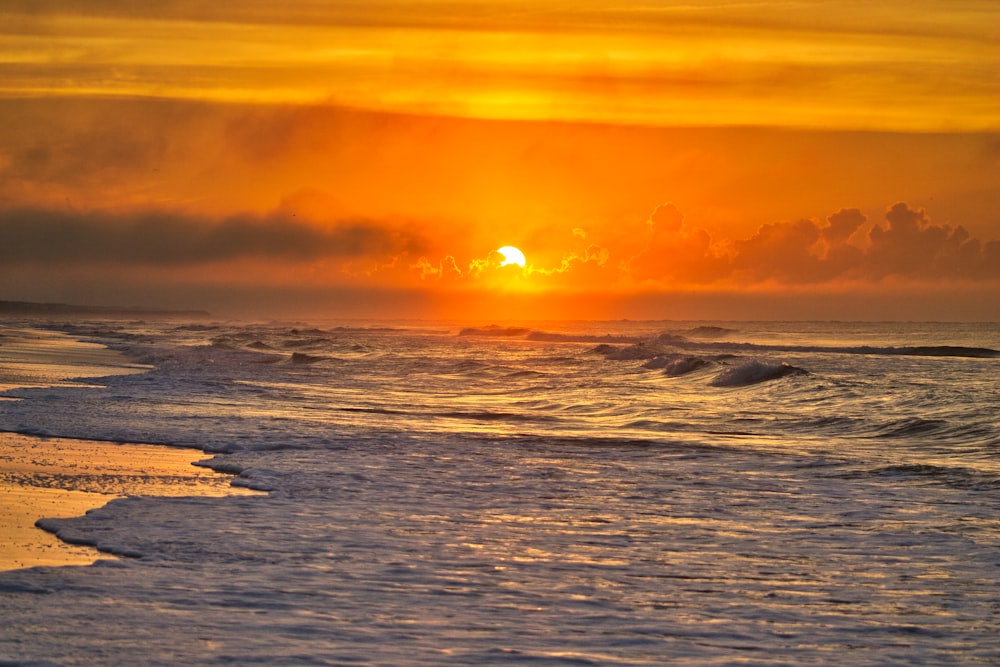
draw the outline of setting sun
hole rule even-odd
[[[519,249],[513,246],[503,246],[497,249],[497,252],[502,255],[504,259],[500,266],[507,266],[513,264],[523,268],[526,266],[526,259],[523,252]]]

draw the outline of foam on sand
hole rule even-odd
[[[231,478],[192,464],[204,457],[195,450],[144,444],[124,444],[84,440],[42,437],[0,431],[0,571],[42,565],[92,564],[100,556],[94,549],[68,545],[40,529],[46,519],[79,516],[114,499],[129,496],[215,496],[255,493],[246,489],[231,486]],[[83,377],[104,377],[115,374],[144,372],[148,367],[130,363],[125,356],[100,345],[78,341],[62,334],[39,330],[0,328],[0,392],[20,387],[79,385],[69,379]]]
[[[67,545],[37,527],[45,519],[79,516],[114,499],[129,496],[218,496],[256,493],[230,484],[232,478],[192,464],[203,457],[193,450],[152,445],[126,444],[39,437],[0,432],[0,571],[40,565],[90,564],[100,556],[92,549]]]

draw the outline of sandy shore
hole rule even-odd
[[[67,545],[35,526],[37,519],[79,516],[116,498],[128,496],[219,496],[253,492],[230,485],[231,478],[191,464],[207,457],[195,450],[140,444],[124,444],[54,438],[45,438],[0,432],[0,570],[43,565],[89,564],[105,556],[89,548]],[[57,333],[0,327],[0,392],[16,387],[68,385],[67,378],[98,377],[124,372],[141,372],[145,367],[130,363],[125,357],[96,344],[82,343]]]
[[[133,363],[124,355],[94,343],[82,342],[57,332],[31,329],[5,327],[0,323],[0,392],[19,387],[39,387],[69,385],[80,386],[80,382],[68,382],[73,378],[99,377],[118,374],[140,373],[148,370],[149,366]]]

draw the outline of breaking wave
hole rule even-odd
[[[729,338],[741,332],[736,329],[711,325],[703,325],[680,331],[666,331],[654,336],[644,336],[605,334],[558,333],[519,327],[490,326],[462,328],[458,335],[503,338],[519,338],[534,342],[596,343],[594,351],[614,360],[650,359],[671,351],[683,350],[688,351],[725,350],[735,352],[758,351],[767,352],[822,353],[866,355],[987,358],[1000,358],[1000,349],[954,345],[924,345],[880,346],[873,345],[841,346],[770,344],[711,339]]]
[[[712,361],[699,357],[671,355],[659,355],[643,364],[643,368],[654,370],[663,370],[665,375],[672,377],[682,376],[710,365]]]
[[[668,364],[664,368],[664,374],[671,377],[681,376],[701,369],[710,365],[712,362],[706,359],[695,357],[685,357],[687,358],[677,359]]]
[[[709,326],[698,326],[690,329],[684,332],[687,336],[703,338],[722,337],[738,332],[737,330],[719,326]]]
[[[1000,358],[1000,350],[988,348],[945,345],[931,346],[850,346],[844,347],[826,346],[771,345],[752,343],[724,342],[689,342],[685,346],[696,349],[729,349],[743,351],[760,351],[810,353],[822,353],[893,356],[959,357],[974,358]],[[676,341],[676,345],[684,346],[683,341]]]
[[[807,370],[784,363],[772,364],[753,360],[726,369],[713,379],[710,384],[719,387],[736,387],[752,385],[776,379],[790,375],[797,375],[808,374]]]

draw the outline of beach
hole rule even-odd
[[[253,492],[230,485],[232,478],[191,464],[206,457],[196,450],[143,444],[130,444],[0,432],[0,571],[36,566],[83,565],[108,556],[88,546],[71,545],[36,526],[38,519],[67,518],[82,515],[117,498],[137,496],[215,496]],[[10,391],[19,387],[100,386],[88,380],[74,382],[72,378],[91,378],[141,372],[148,367],[130,362],[125,356],[94,343],[81,342],[65,335],[39,329],[5,328],[0,329],[0,391]]]
[[[140,373],[149,370],[148,366],[134,363],[122,354],[95,343],[81,341],[57,332],[38,328],[0,325],[0,392],[20,387],[49,387],[69,384],[78,386],[80,378],[92,378],[120,374]]]

